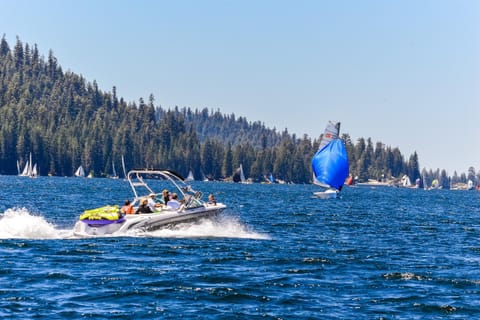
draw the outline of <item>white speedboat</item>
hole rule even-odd
[[[216,215],[227,207],[221,203],[212,204],[202,200],[202,193],[194,190],[186,184],[183,178],[174,172],[166,170],[132,170],[127,175],[127,179],[132,189],[134,196],[132,203],[135,209],[141,201],[152,195],[156,204],[154,213],[130,214],[122,214],[118,206],[107,206],[85,211],[80,217],[74,228],[74,234],[78,236],[86,236],[120,234],[134,230],[143,231],[151,231],[169,225],[196,220]],[[182,204],[178,210],[164,204],[162,190],[167,190],[171,193],[177,193]],[[153,191],[160,190],[160,192]]]

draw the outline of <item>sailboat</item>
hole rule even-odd
[[[74,175],[77,177],[85,177],[85,172],[83,167],[82,166],[81,164],[75,172]]]
[[[349,167],[348,158],[345,146],[343,142],[339,137],[340,123],[329,121],[320,142],[319,149],[313,157],[312,159],[313,183],[325,189],[324,191],[314,192],[314,195],[321,198],[336,198],[344,184],[349,172]]]
[[[269,177],[267,179],[268,183],[272,184],[275,183],[275,180],[272,173],[270,173]]]
[[[238,169],[237,169],[233,175],[233,182],[247,183],[244,173],[242,164],[241,163]]]
[[[192,170],[190,170],[187,177],[186,176],[185,181],[193,181],[195,180],[194,177]]]
[[[32,155],[30,152],[29,159],[30,160],[27,160],[26,164],[21,174],[18,174],[21,176],[25,176],[33,178],[36,178],[38,175],[37,163],[32,166],[33,162],[32,159]],[[18,163],[17,161],[17,165],[18,167]]]
[[[125,164],[124,157],[123,154],[121,159],[122,163],[122,166],[124,177],[125,180],[127,177],[126,169]]]
[[[409,188],[413,186],[412,185],[410,178],[406,175],[404,175],[401,179],[400,186],[403,187]]]
[[[29,176],[29,171],[30,163],[27,159],[27,161],[23,170],[20,175],[21,176]]]
[[[31,171],[29,176],[30,178],[34,178],[38,177],[38,173],[37,164],[35,163]]]
[[[118,176],[116,172],[115,167],[113,160],[112,161],[112,175],[109,177],[113,179],[118,179]]]

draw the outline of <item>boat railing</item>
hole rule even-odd
[[[193,190],[190,185],[186,184],[183,179],[183,178],[171,171],[165,170],[131,170],[127,175],[127,179],[131,187],[134,194],[134,199],[136,200],[145,195],[152,193],[156,195],[161,195],[161,193],[156,193],[144,180],[144,178],[151,177],[156,177],[158,179],[167,181],[178,190],[180,197],[186,200],[186,208],[193,207],[197,207],[203,205],[203,201],[201,200],[202,194],[201,192]],[[139,194],[140,188],[145,188],[147,192],[144,194]]]

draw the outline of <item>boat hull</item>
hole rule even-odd
[[[338,194],[339,193],[335,190],[325,190],[327,191],[318,192],[314,192],[314,196],[319,198],[324,199],[337,198]]]
[[[202,218],[215,216],[224,210],[226,206],[220,203],[216,205],[207,205],[188,209],[180,211],[172,210],[163,210],[157,213],[145,214],[134,214],[126,215],[124,221],[119,223],[99,224],[90,224],[84,221],[79,221],[75,224],[74,231],[74,235],[79,236],[101,236],[123,234],[133,231],[153,231],[169,225],[198,220]]]

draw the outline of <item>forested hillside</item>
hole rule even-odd
[[[96,176],[106,176],[112,172],[112,162],[120,169],[120,159],[124,155],[127,168],[168,168],[185,175],[192,169],[197,179],[204,175],[212,179],[230,178],[237,167],[242,163],[246,176],[261,182],[266,175],[272,174],[275,178],[297,183],[310,183],[312,175],[310,161],[318,146],[318,136],[313,139],[307,136],[299,137],[286,131],[280,132],[267,128],[260,122],[251,122],[244,118],[207,109],[195,110],[188,108],[163,109],[155,105],[153,94],[146,101],[126,102],[117,93],[114,86],[110,92],[101,90],[95,80],[91,82],[79,75],[62,69],[51,50],[46,57],[41,55],[36,45],[23,44],[18,37],[15,45],[12,49],[3,35],[0,45],[0,174],[17,174],[17,160],[22,166],[31,152],[38,165],[41,175],[71,176],[80,164]],[[412,180],[420,177],[417,153],[413,153],[406,161],[398,148],[391,148],[380,142],[374,143],[369,139],[360,139],[354,143],[347,133],[343,136],[348,150],[351,174],[362,180],[408,174]]]

